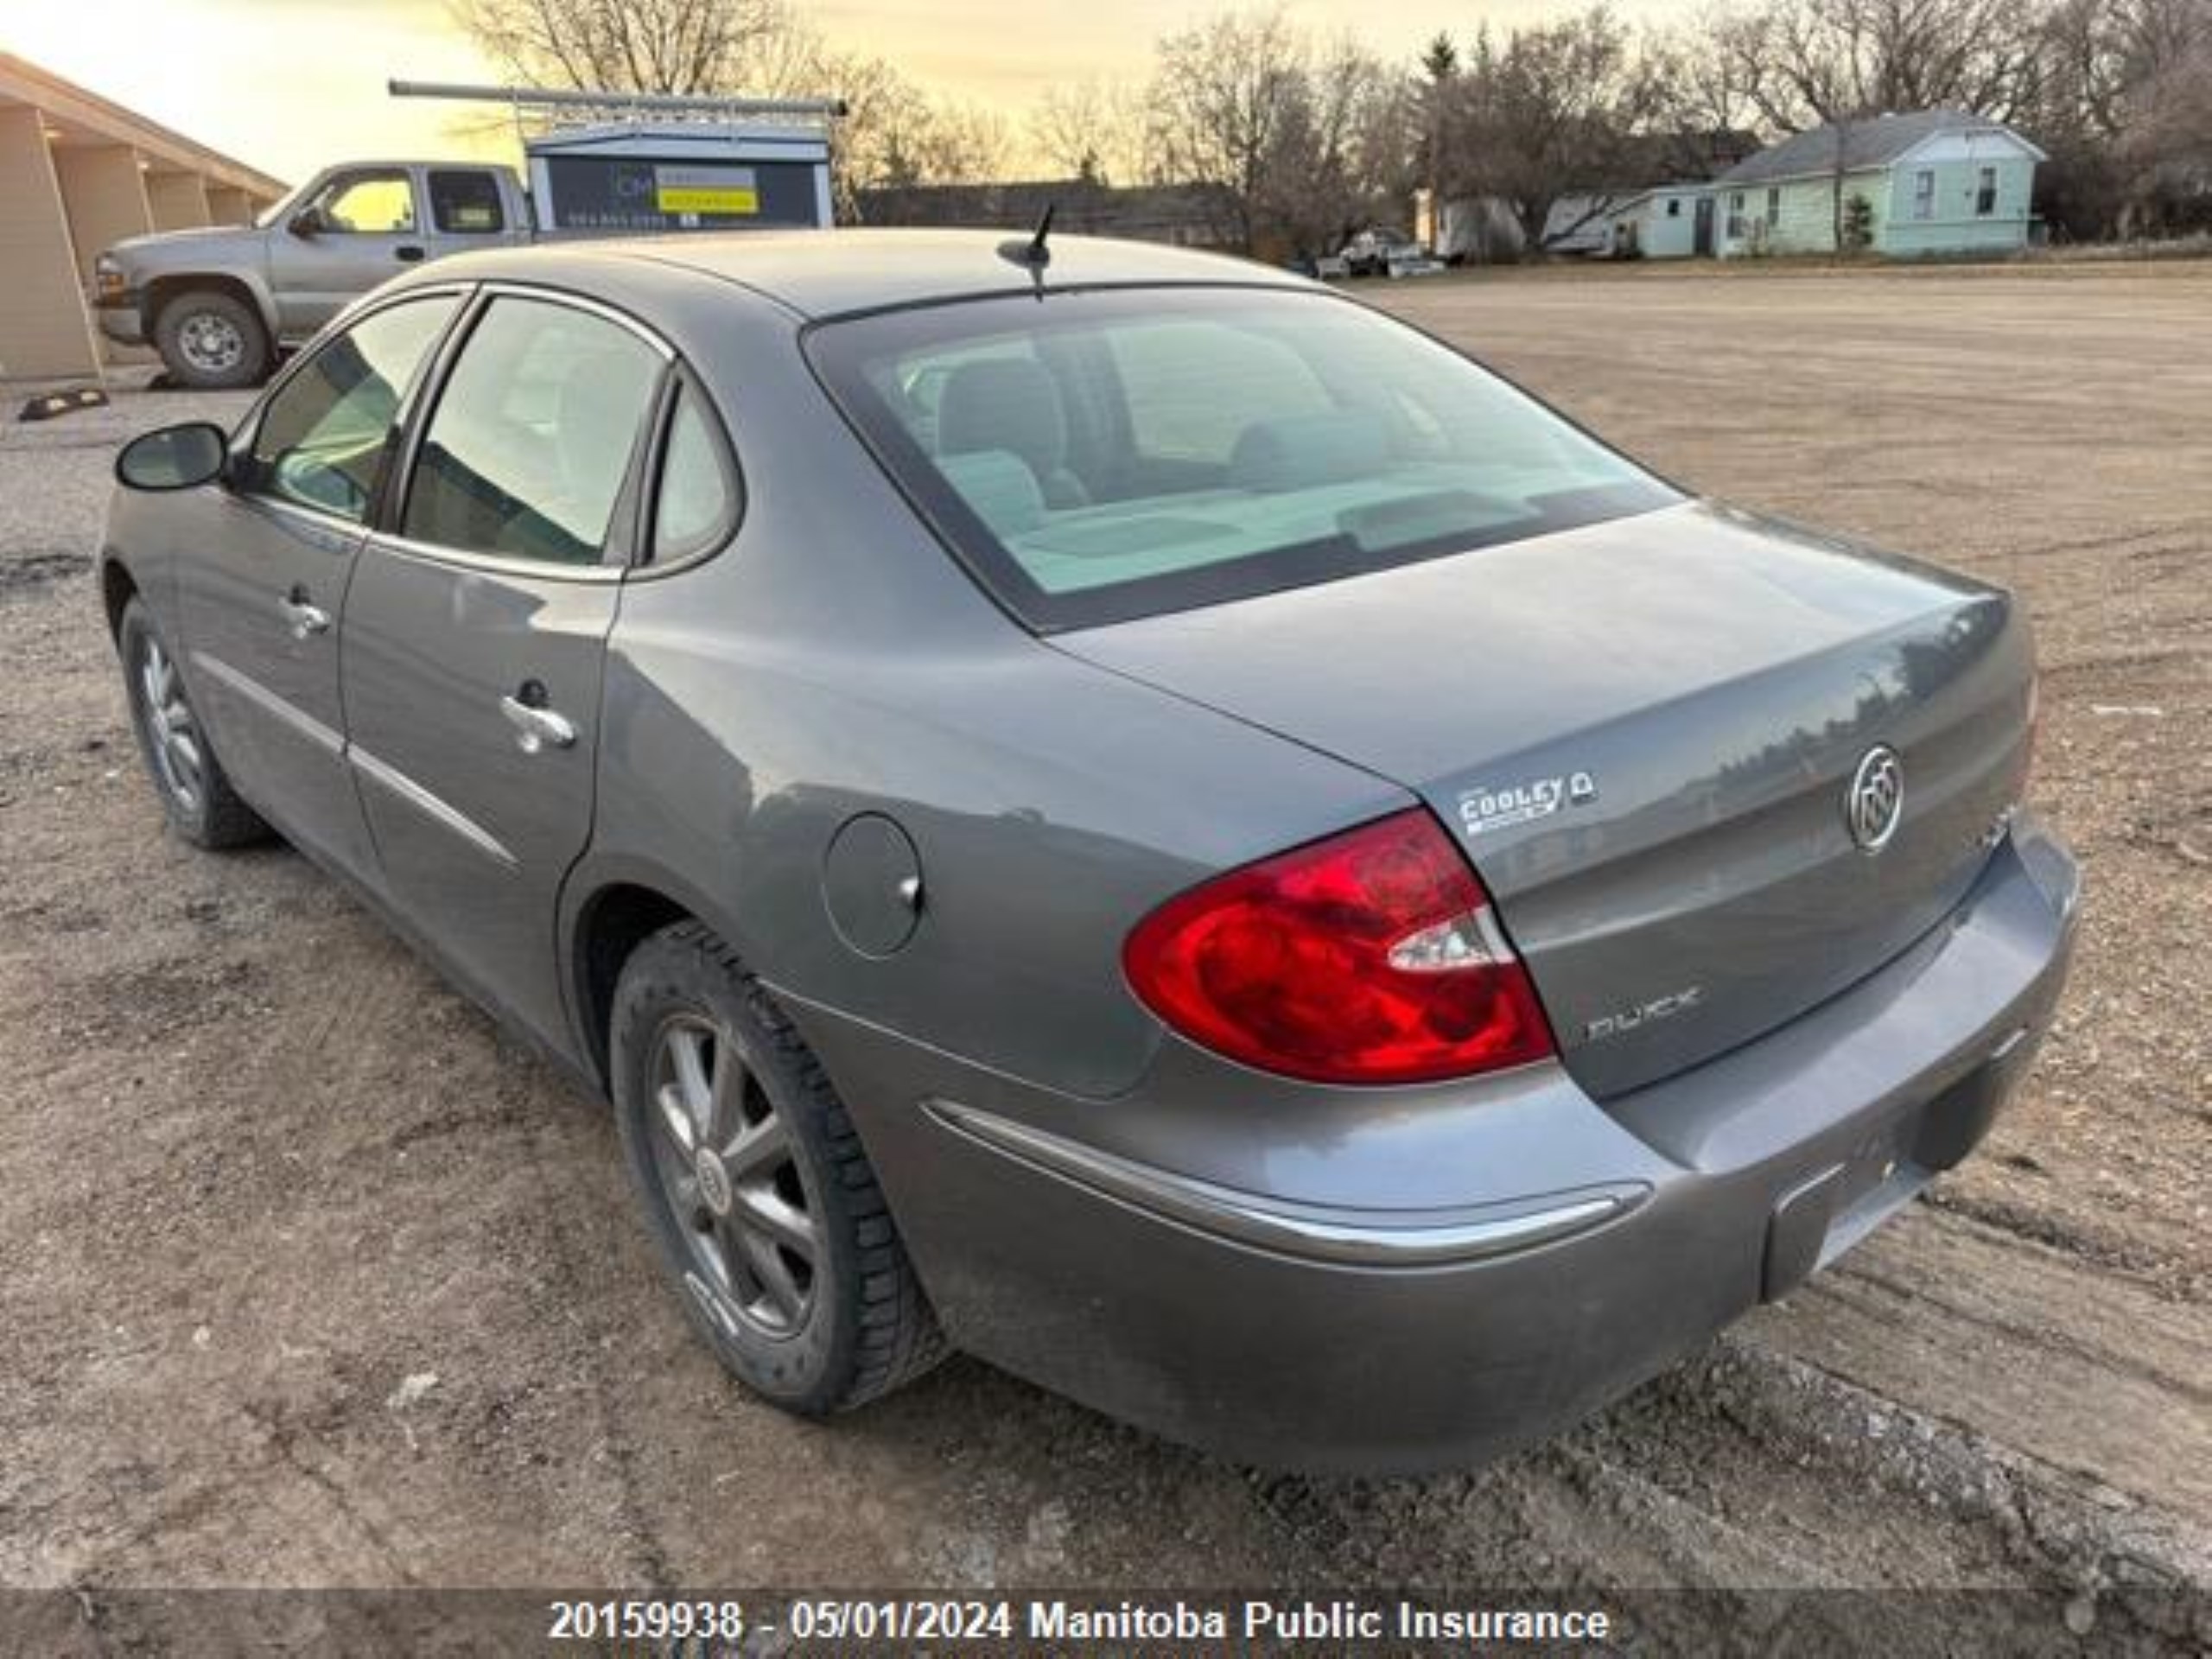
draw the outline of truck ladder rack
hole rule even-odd
[[[847,112],[844,100],[830,98],[769,98],[627,92],[595,90],[486,86],[393,79],[387,80],[389,95],[508,105],[519,128],[525,118],[555,129],[587,125],[623,125],[643,122],[688,124],[728,123],[735,120],[821,130]]]

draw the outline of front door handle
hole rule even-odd
[[[303,641],[311,636],[328,631],[332,619],[327,613],[310,601],[304,588],[296,588],[278,600],[278,608],[295,639]]]
[[[395,249],[395,258],[403,263],[421,262],[425,257],[425,248],[417,245],[402,245]]]
[[[500,709],[515,732],[517,746],[524,754],[537,754],[546,748],[568,748],[575,743],[577,734],[574,723],[556,711],[509,696],[501,697]]]

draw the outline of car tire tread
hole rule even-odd
[[[627,1065],[645,1035],[634,1024],[655,990],[683,990],[687,972],[660,975],[656,969],[673,954],[692,958],[692,973],[718,980],[730,989],[783,1074],[785,1095],[778,1109],[804,1114],[817,1131],[813,1150],[819,1177],[836,1185],[854,1269],[850,1276],[854,1337],[846,1362],[796,1397],[779,1391],[776,1402],[804,1415],[826,1415],[849,1411],[895,1390],[940,1363],[950,1350],[901,1241],[888,1205],[849,1112],[818,1059],[766,988],[732,948],[704,924],[686,920],[663,928],[634,951],[617,993],[617,1030],[610,1047],[615,1066]],[[694,1319],[728,1363],[730,1349],[694,1313]],[[633,972],[661,982],[650,987],[633,980]]]
[[[125,603],[117,626],[116,644],[126,676],[125,693],[134,740],[168,821],[184,840],[207,851],[228,851],[271,840],[274,833],[268,823],[236,792],[202,724],[200,733],[205,758],[198,811],[187,809],[162,783],[133,688],[135,640],[141,633],[162,639],[142,599],[133,597]]]
[[[153,343],[169,374],[180,384],[195,390],[235,390],[259,385],[267,376],[274,359],[269,331],[254,308],[233,294],[218,288],[199,287],[180,293],[162,304],[154,323]],[[245,346],[238,364],[226,372],[213,372],[194,367],[180,351],[176,339],[182,323],[195,309],[217,312],[226,317],[239,331]]]

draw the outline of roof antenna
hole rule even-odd
[[[1044,272],[1052,260],[1048,239],[1057,206],[1056,202],[1048,202],[1033,235],[1028,239],[1011,238],[1001,243],[996,251],[1000,257],[1030,271],[1036,291],[1042,297]]]

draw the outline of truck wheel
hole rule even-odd
[[[183,839],[207,850],[226,849],[267,839],[271,833],[265,823],[235,793],[188,701],[177,667],[141,601],[133,598],[123,611],[118,634],[133,726],[143,760],[170,824]]]
[[[796,1414],[817,1416],[856,1407],[923,1373],[944,1355],[944,1341],[847,1111],[822,1068],[766,992],[717,938],[696,922],[666,927],[636,949],[620,972],[612,1014],[611,1077],[621,1138],[647,1223],[690,1320],[728,1370],[769,1402]]]
[[[271,356],[267,332],[253,308],[232,294],[218,289],[190,290],[168,302],[158,313],[154,340],[164,364],[181,384],[196,389],[232,389],[257,385],[268,372]]]

